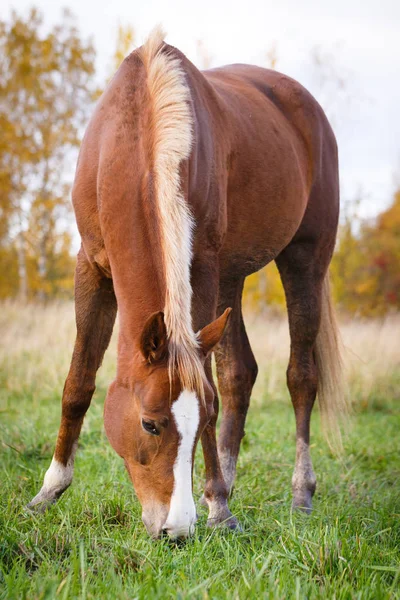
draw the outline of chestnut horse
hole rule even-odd
[[[257,367],[246,333],[240,304],[245,277],[275,259],[285,289],[292,344],[287,379],[296,417],[296,460],[292,484],[294,506],[309,511],[316,483],[309,452],[310,418],[317,391],[323,416],[332,429],[335,415],[344,409],[336,323],[333,316],[327,273],[336,238],[339,207],[338,163],[336,139],[319,104],[299,83],[275,71],[239,64],[201,72],[179,51],[163,42],[163,33],[156,29],[146,43],[125,59],[99,101],[82,143],[73,190],[73,202],[82,243],[77,261],[75,287],[77,338],[62,400],[62,418],[53,459],[40,492],[28,506],[43,508],[55,501],[72,482],[74,459],[80,430],[95,387],[95,376],[109,342],[118,306],[120,325],[117,375],[109,389],[105,406],[105,429],[112,446],[124,461],[143,509],[143,521],[149,533],[156,538],[164,531],[174,538],[188,535],[194,529],[196,510],[192,493],[192,470],[196,444],[201,437],[206,467],[206,482],[203,500],[209,508],[209,525],[239,526],[226,504],[235,479],[236,464]],[[218,398],[211,371],[211,351],[215,352],[223,411],[220,435],[216,441]]]

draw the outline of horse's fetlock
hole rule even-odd
[[[228,495],[228,491],[225,483],[223,482],[216,484],[214,481],[210,486],[206,485],[204,492],[204,496],[207,502],[226,502]]]

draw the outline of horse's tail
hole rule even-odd
[[[315,348],[315,356],[318,373],[318,383],[317,394],[321,415],[322,426],[326,438],[332,450],[338,453],[342,452],[342,441],[340,423],[344,421],[349,412],[345,390],[342,357],[342,345],[335,312],[332,301],[330,288],[329,273],[327,273],[323,282],[321,308],[321,320]]]

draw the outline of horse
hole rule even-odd
[[[200,437],[204,454],[206,480],[202,502],[208,507],[208,526],[241,527],[228,507],[250,396],[258,371],[246,332],[241,305],[245,277],[275,260],[285,291],[291,342],[287,383],[294,409],[296,428],[296,457],[292,481],[293,507],[310,512],[316,481],[310,455],[310,417],[317,395],[327,431],[338,441],[337,417],[345,410],[339,340],[329,286],[328,269],[336,239],[339,210],[338,155],[335,137],[321,106],[298,82],[273,70],[241,63],[200,72],[179,50],[165,43],[163,31],[156,27],[144,44],[127,56],[97,103],[82,142],[71,196],[81,239],[75,274],[76,341],[62,397],[61,423],[52,461],[39,492],[27,506],[41,511],[57,500],[72,482],[75,455],[81,427],[95,388],[95,378],[111,336],[118,306],[119,326],[117,373],[107,392],[104,411],[105,432],[113,448],[122,457],[142,507],[142,520],[149,534],[156,539],[166,532],[172,539],[188,537],[193,531],[197,517],[192,488],[193,457]],[[218,386],[222,401],[222,421],[217,442],[216,430],[219,402],[211,368],[211,354],[215,352]]]

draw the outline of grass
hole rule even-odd
[[[362,599],[400,598],[400,413],[398,403],[400,376],[400,348],[392,341],[400,338],[400,320],[396,318],[383,322],[347,322],[343,327],[348,359],[348,379],[355,412],[342,461],[332,456],[321,436],[318,415],[313,417],[312,454],[318,483],[312,516],[290,513],[290,484],[294,455],[294,418],[283,379],[288,349],[287,324],[275,319],[251,322],[249,328],[260,369],[238,467],[237,485],[230,506],[243,525],[243,533],[206,529],[206,511],[199,507],[199,521],[194,538],[180,547],[163,540],[155,542],[148,537],[140,520],[140,509],[122,462],[107,443],[102,427],[102,405],[107,386],[115,372],[115,339],[107,355],[98,378],[98,387],[82,433],[73,484],[59,502],[42,516],[27,515],[23,507],[38,490],[52,455],[60,414],[60,394],[67,369],[74,336],[72,307],[68,304],[22,309],[12,304],[1,306],[0,393],[1,478],[0,495],[0,598],[14,599],[125,598],[311,598]],[[200,497],[204,473],[201,454],[198,450],[194,478],[195,497]]]

